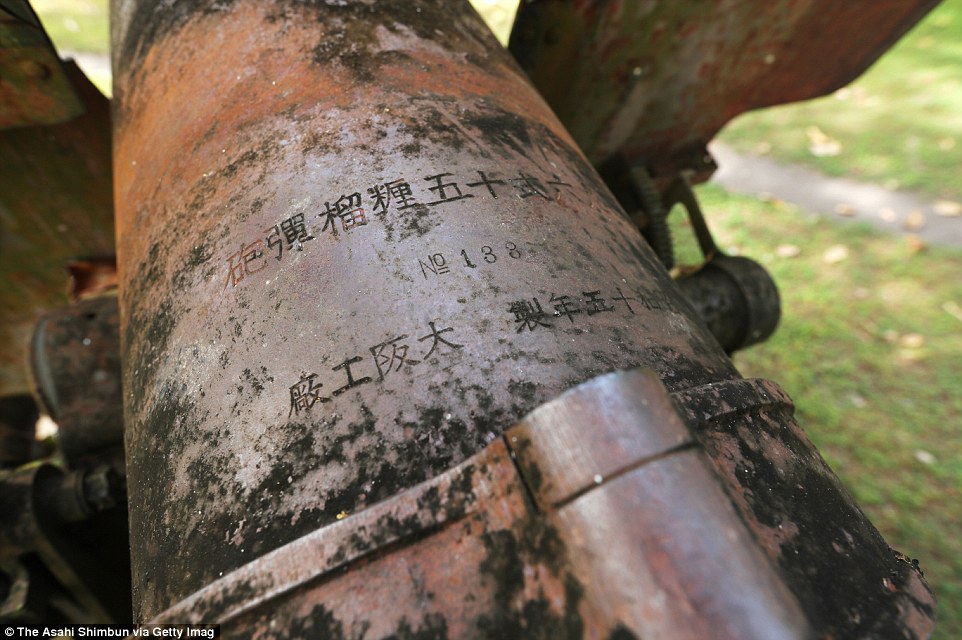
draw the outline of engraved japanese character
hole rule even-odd
[[[435,322],[432,321],[428,324],[432,332],[418,339],[418,342],[422,342],[431,338],[432,342],[431,347],[423,359],[428,359],[438,346],[442,343],[452,349],[457,350],[463,348],[464,345],[451,342],[441,337],[441,334],[453,331],[453,328],[446,328],[438,330],[435,325]]]
[[[381,343],[369,349],[373,357],[381,380],[392,371],[399,371],[404,364],[417,365],[421,361],[408,358],[409,346],[402,341],[407,340],[408,336],[406,334]]]
[[[265,268],[267,264],[264,254],[264,244],[263,240],[257,240],[250,244],[242,243],[239,251],[232,255],[229,259],[229,271],[224,290],[229,286],[237,286],[244,278]],[[261,264],[255,268],[251,265],[261,260]]]
[[[518,196],[522,199],[537,195],[549,200],[549,196],[546,189],[539,179],[524,173],[520,171],[519,177],[511,180],[518,192]]]
[[[607,305],[604,299],[599,297],[600,295],[600,291],[592,291],[588,292],[582,292],[582,295],[586,297],[583,301],[586,307],[586,313],[590,316],[595,314],[614,310],[614,308]]]
[[[314,236],[308,234],[305,224],[305,215],[301,213],[293,216],[285,220],[268,230],[270,232],[267,238],[267,244],[269,248],[277,248],[277,253],[276,260],[281,260],[284,247],[281,237],[286,241],[288,251],[293,248],[299,251],[303,249],[302,243],[314,239]]]
[[[406,209],[416,205],[411,186],[407,182],[402,179],[396,180],[371,187],[367,191],[369,195],[374,201],[372,208],[373,213],[386,213],[392,200],[397,204],[398,210]]]
[[[290,405],[289,418],[294,414],[304,411],[308,411],[318,402],[329,402],[331,398],[320,396],[320,390],[323,384],[314,384],[318,374],[311,374],[309,375],[303,375],[298,383],[290,387]]]
[[[362,226],[367,224],[367,219],[361,204],[361,194],[356,192],[348,195],[343,195],[332,204],[325,201],[325,211],[320,215],[326,219],[321,232],[331,229],[332,235],[336,237],[338,233],[336,222],[337,217],[341,220],[342,229],[346,232],[356,226]]]
[[[457,183],[450,181],[446,182],[442,179],[453,174],[451,173],[443,173],[432,176],[425,177],[426,182],[435,181],[435,186],[429,187],[429,190],[437,194],[439,199],[435,201],[426,203],[428,205],[435,205],[467,198],[472,198],[474,194],[463,194]]]
[[[576,303],[572,302],[569,296],[565,295],[559,296],[552,295],[549,302],[554,303],[554,315],[557,317],[566,316],[572,324],[573,322],[573,315],[582,313],[582,310],[578,307]]]
[[[332,397],[337,396],[352,388],[372,381],[372,378],[366,376],[359,379],[354,379],[350,366],[362,361],[362,357],[356,356],[355,357],[347,359],[338,365],[332,368],[333,371],[344,369],[347,376],[347,382],[344,386],[340,387],[332,392]]]
[[[671,301],[670,299],[662,295],[655,294],[647,296],[642,296],[640,300],[648,310],[664,310],[677,311],[677,309]]]
[[[636,300],[636,298],[630,297],[626,297],[620,288],[616,288],[619,295],[611,299],[614,301],[623,301],[629,311],[634,315],[635,313],[632,307],[629,302],[629,300]]]
[[[510,303],[508,311],[515,316],[514,322],[518,324],[517,333],[520,333],[526,329],[533,332],[538,326],[551,328],[553,325],[545,321],[548,317],[542,308],[537,298],[533,298],[533,301],[521,300]]]
[[[332,206],[329,202],[325,202],[325,211],[318,216],[323,217],[325,221],[321,231],[322,233],[330,229],[331,234],[336,238],[338,234],[337,224],[336,224],[339,214],[336,205]]]
[[[560,186],[571,187],[570,183],[563,182],[558,174],[552,174],[552,180],[547,181],[547,184],[554,186],[556,191],[561,191],[556,187]]]
[[[398,204],[398,210],[406,209],[417,205],[416,201],[413,197],[412,189],[408,182],[399,179],[386,184],[390,194]]]
[[[467,183],[468,187],[484,186],[488,191],[492,198],[497,198],[498,196],[492,185],[498,184],[505,185],[505,181],[498,179],[490,179],[483,171],[478,171],[480,178],[479,182]]]
[[[386,213],[390,203],[390,192],[386,184],[381,184],[367,189],[368,195],[373,199],[373,203],[371,209],[373,213]]]

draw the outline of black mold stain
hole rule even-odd
[[[282,631],[284,637],[293,638],[322,638],[332,640],[351,640],[354,636],[349,636],[345,633],[343,625],[322,603],[313,607],[308,617],[289,619],[287,629]]]
[[[860,510],[811,445],[791,425],[791,407],[772,407],[761,412],[730,415],[707,425],[700,425],[696,431],[710,457],[723,459],[726,455],[718,443],[734,439],[738,444],[738,463],[728,481],[740,487],[749,512],[746,519],[772,529],[791,523],[798,532],[782,544],[776,560],[789,586],[798,598],[807,617],[821,635],[836,637],[904,637],[899,619],[899,599],[908,600],[925,615],[932,615],[931,608],[909,597],[900,589],[895,593],[882,586],[886,580],[901,588],[908,583],[913,568],[909,562],[901,562]],[[785,449],[789,462],[775,465],[767,441]]]
[[[396,633],[386,636],[384,640],[448,640],[448,633],[447,622],[443,615],[436,613],[429,613],[421,620],[421,624],[414,628],[405,616],[398,625]]]
[[[398,221],[396,228],[398,232],[398,240],[403,241],[413,237],[419,238],[441,225],[442,221],[441,217],[424,204],[417,204],[394,214]]]
[[[637,636],[628,629],[619,623],[612,631],[607,640],[638,640]]]
[[[563,545],[556,531],[541,518],[536,516],[527,519],[518,538],[512,531],[495,531],[482,534],[482,540],[488,554],[479,569],[494,585],[494,600],[491,612],[481,616],[474,622],[485,638],[528,638],[538,640],[553,640],[563,638],[583,638],[584,624],[577,609],[584,595],[583,588],[577,580],[565,570]],[[563,615],[556,613],[543,593],[518,603],[525,584],[523,567],[527,564],[540,564],[546,566],[552,575],[563,578],[565,590],[565,606]]]
[[[316,64],[326,64],[335,58],[361,82],[370,82],[376,78],[377,65],[371,65],[367,46],[376,41],[376,28],[383,27],[393,31],[400,25],[414,32],[417,37],[428,40],[455,51],[463,51],[479,64],[485,64],[486,52],[497,45],[493,37],[473,11],[461,4],[439,1],[383,0],[377,3],[334,3],[323,0],[289,0],[275,3],[265,20],[276,29],[280,23],[312,17],[324,26],[322,39],[309,54]],[[122,41],[114,43],[117,59],[124,60],[127,65],[139,63],[154,45],[168,35],[174,33],[199,16],[213,16],[230,12],[234,5],[233,0],[181,0],[177,2],[159,4],[145,0],[136,3]]]

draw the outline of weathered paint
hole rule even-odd
[[[934,627],[935,601],[917,566],[888,546],[793,418],[794,406],[786,393],[772,382],[757,380],[732,380],[674,393],[675,401],[727,488],[733,502],[767,554],[782,570],[785,580],[804,607],[807,618],[826,636],[861,638],[926,638]]]
[[[79,258],[97,258],[114,255],[114,247],[109,106],[107,101],[74,64],[68,62],[65,69],[87,112],[66,123],[48,126],[29,126],[0,130],[0,291],[0,396],[30,392],[27,357],[30,339],[37,322],[44,313],[68,303],[69,264]]]
[[[28,0],[4,0],[0,5],[0,130],[8,128],[57,124],[74,118],[85,112],[84,104],[78,97],[61,61]]]
[[[631,162],[651,167],[658,175],[670,175],[682,168],[693,169],[704,179],[712,168],[702,164],[705,146],[730,119],[751,109],[817,97],[841,87],[857,77],[940,0],[850,0],[842,3],[813,0],[704,0],[680,3],[664,0],[571,1],[531,0],[521,3],[509,46],[521,65],[589,158],[596,164],[621,151]]]

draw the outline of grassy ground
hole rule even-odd
[[[812,219],[786,205],[732,196],[716,187],[704,187],[699,193],[721,245],[762,260],[778,280],[783,293],[784,321],[773,340],[735,358],[745,375],[776,379],[795,398],[801,423],[892,545],[920,560],[940,600],[938,639],[962,638],[962,463],[962,251],[923,249],[903,238],[880,235],[866,228]],[[918,189],[933,196],[962,201],[962,11],[962,0],[948,0],[856,84],[825,99],[745,115],[726,129],[721,138],[741,150],[809,164],[827,173],[873,180],[890,187]],[[73,51],[106,52],[106,0],[34,0],[34,4],[59,48]],[[476,7],[488,17],[504,42],[517,1],[474,0]]]
[[[888,187],[922,191],[930,196],[962,201],[962,179],[959,174],[962,161],[962,0],[945,0],[861,78],[829,97],[747,114],[733,121],[719,138],[745,153],[770,154],[777,159],[807,164],[831,175],[848,176],[877,182]]]

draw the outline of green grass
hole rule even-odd
[[[938,639],[962,638],[962,439],[959,432],[962,413],[962,318],[962,250],[924,249],[920,251],[906,238],[886,236],[865,226],[843,225],[804,215],[789,205],[730,195],[718,187],[705,186],[698,193],[721,247],[761,260],[779,283],[783,301],[783,320],[773,339],[736,356],[736,364],[746,376],[774,379],[796,400],[798,421],[892,546],[920,561],[940,601]],[[848,248],[848,259],[827,265],[825,251],[838,244]],[[801,250],[796,257],[779,257],[779,247],[791,241]]]
[[[901,189],[916,190],[933,197],[962,200],[962,179],[958,173],[962,162],[962,0],[946,0],[854,83],[830,96],[806,102],[749,113],[738,118],[724,130],[719,138],[743,152],[771,154],[776,159],[807,164],[828,174],[858,178]],[[810,151],[812,125],[841,145],[838,155],[816,156]]]

